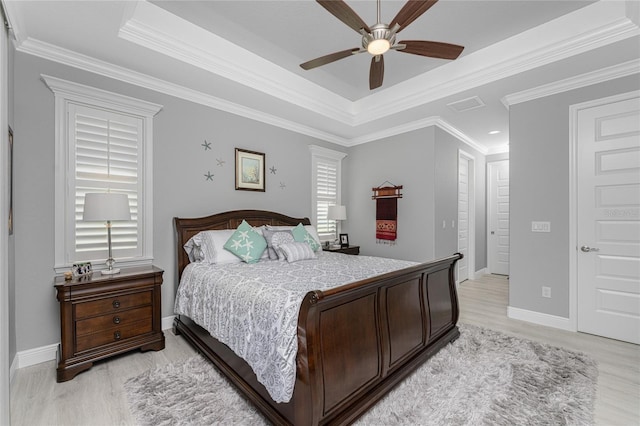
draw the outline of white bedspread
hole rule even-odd
[[[298,313],[304,296],[310,291],[327,289],[414,265],[413,262],[366,256],[354,256],[334,253],[320,252],[317,259],[290,263],[278,261],[263,261],[253,264],[240,263],[217,265],[198,263],[189,264],[184,270],[176,296],[175,313],[188,316],[248,362],[260,382],[264,385],[275,402],[287,402],[291,399],[296,378],[297,330]]]

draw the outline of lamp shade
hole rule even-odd
[[[84,221],[122,221],[131,220],[129,201],[127,194],[109,193],[87,193],[85,196],[83,218]]]
[[[342,205],[335,205],[333,206],[329,206],[328,209],[327,218],[331,220],[345,220],[347,219],[346,212],[346,206]]]

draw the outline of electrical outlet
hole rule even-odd
[[[543,286],[542,289],[542,297],[547,298],[551,298],[551,288],[549,287]]]

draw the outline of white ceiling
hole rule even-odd
[[[382,87],[370,92],[368,85],[370,55],[363,53],[305,72],[298,64],[326,54],[360,46],[360,36],[312,0],[266,1],[32,1],[2,0],[15,36],[17,50],[153,89],[347,146],[358,144],[435,124],[486,153],[504,151],[508,143],[508,111],[506,105],[607,79],[640,72],[640,48],[639,9],[637,1],[469,0],[441,0],[398,35],[398,40],[434,40],[466,46],[462,54],[455,62],[389,51],[385,56],[385,78]],[[376,22],[374,0],[348,0],[348,4],[370,25]],[[406,2],[386,0],[381,3],[382,21],[389,22]],[[459,113],[446,104],[477,97],[483,106]]]

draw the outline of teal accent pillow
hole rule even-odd
[[[320,245],[311,234],[307,231],[302,223],[299,223],[296,227],[292,229],[293,236],[296,242],[304,242],[308,244],[315,253],[320,247]]]
[[[224,248],[238,257],[243,261],[247,263],[254,263],[258,262],[267,246],[265,238],[252,228],[247,222],[243,220],[236,230],[224,245]]]

